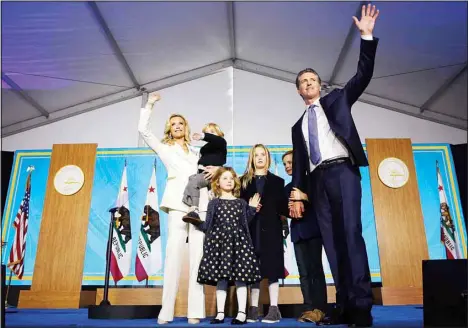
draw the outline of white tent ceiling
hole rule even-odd
[[[315,68],[330,88],[340,87],[355,73],[359,48],[359,36],[351,18],[363,3],[354,2],[99,2],[2,2],[2,136],[10,135],[106,105],[141,95],[145,91],[152,91],[201,77],[228,66],[287,81],[294,81],[297,72],[306,66]],[[367,103],[467,130],[467,2],[377,2],[381,12],[374,34],[380,38],[373,80],[360,100]]]

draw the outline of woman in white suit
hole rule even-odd
[[[147,105],[141,109],[138,129],[140,134],[149,147],[153,149],[165,166],[167,171],[167,182],[160,209],[168,214],[168,236],[164,269],[164,280],[162,302],[162,308],[158,317],[158,324],[165,324],[173,320],[175,303],[182,263],[182,253],[188,230],[190,268],[189,277],[188,304],[187,318],[189,324],[198,324],[201,318],[205,318],[205,302],[203,285],[197,282],[198,269],[203,253],[203,244],[204,234],[192,225],[186,223],[181,219],[188,213],[188,206],[182,202],[184,189],[188,182],[190,175],[197,173],[197,165],[199,157],[199,152],[190,146],[190,129],[187,121],[182,115],[172,114],[166,123],[164,131],[164,137],[161,142],[150,130],[149,124],[154,104],[160,99],[160,95],[152,93],[148,97]],[[204,220],[208,199],[207,189],[205,187],[200,196],[200,218]],[[208,168],[208,179],[217,168]]]

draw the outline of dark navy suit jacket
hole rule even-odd
[[[308,239],[321,237],[319,228],[315,212],[308,202],[304,202],[305,207],[305,211],[301,219],[291,219],[290,230],[291,242],[295,243],[301,240],[306,240]],[[285,186],[286,199],[290,199],[289,198],[292,188],[292,183],[290,183]]]
[[[320,99],[320,103],[328,120],[331,129],[336,135],[349,151],[351,161],[357,168],[360,166],[368,166],[368,162],[361,143],[360,138],[354,123],[351,113],[351,107],[358,99],[364,91],[370,82],[373,74],[376,50],[379,39],[374,37],[372,41],[365,40],[361,39],[361,46],[357,72],[345,86],[343,89],[336,89]],[[309,180],[310,166],[307,149],[302,130],[302,122],[305,112],[292,128],[293,158],[293,168],[292,185],[304,192],[309,193]]]

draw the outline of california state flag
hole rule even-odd
[[[124,277],[127,276],[130,270],[132,246],[131,233],[131,226],[128,195],[127,172],[127,167],[125,162],[118,197],[116,203],[117,210],[114,215],[113,222],[114,226],[112,241],[112,253],[110,266],[110,270],[113,278],[116,283]]]
[[[458,259],[462,258],[461,252],[453,221],[451,217],[445,190],[437,161],[436,162],[436,166],[438,182],[439,197],[440,201],[441,223],[441,242],[445,245],[446,255],[447,259]]]
[[[162,269],[162,251],[160,233],[160,221],[158,209],[159,208],[158,195],[156,181],[156,163],[155,163],[149,185],[148,187],[146,200],[141,219],[141,225],[138,243],[137,254],[135,268],[135,273],[138,281],[141,281],[156,273]]]

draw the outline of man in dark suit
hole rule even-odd
[[[297,191],[297,195],[294,195],[294,199],[305,201],[306,210],[302,218],[296,219],[292,219],[290,231],[291,240],[294,245],[294,250],[300,278],[300,285],[304,303],[303,313],[299,319],[300,322],[313,322],[318,323],[324,321],[327,303],[327,293],[325,276],[322,263],[322,240],[314,210],[308,208],[308,196]],[[290,176],[292,175],[292,166],[293,156],[292,151],[288,151],[282,157],[286,173]],[[291,182],[285,186],[285,196],[289,199],[293,190]]]
[[[293,153],[293,169],[292,186],[308,193],[316,214],[326,253],[329,261],[337,292],[337,302],[341,307],[344,321],[359,327],[372,326],[373,321],[371,313],[372,301],[371,282],[366,247],[362,235],[361,212],[361,188],[359,167],[369,165],[351,114],[351,106],[355,103],[371,81],[378,39],[372,36],[374,25],[379,13],[371,4],[362,7],[362,20],[352,17],[361,33],[361,45],[357,73],[343,88],[334,90],[324,97],[320,98],[321,79],[313,69],[305,69],[297,74],[296,87],[308,108],[292,129]],[[295,218],[301,217],[304,210],[303,202],[295,202],[290,210],[290,217]]]

